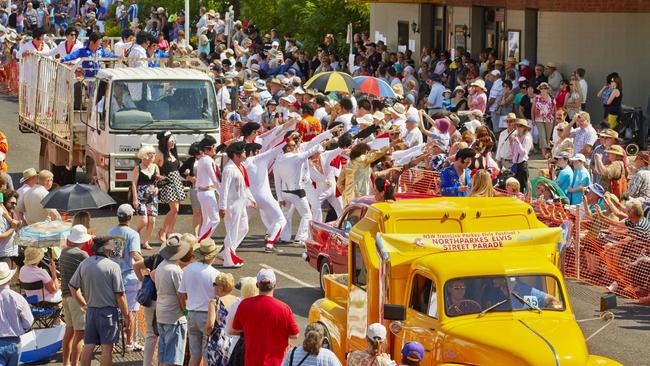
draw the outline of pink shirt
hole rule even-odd
[[[469,95],[469,109],[472,110],[476,109],[481,110],[484,114],[486,108],[487,98],[486,94],[482,92],[478,92],[478,93],[473,95]]]
[[[50,274],[45,270],[41,268],[29,265],[26,265],[21,268],[19,275],[19,279],[21,283],[30,283],[40,281],[42,281],[44,285],[52,281]],[[33,296],[37,296],[39,301],[50,301],[54,298],[54,294],[47,291],[47,288],[42,290],[25,290],[26,297]],[[43,299],[43,293],[46,296]]]
[[[556,111],[554,100],[550,97],[545,99],[540,95],[536,95],[533,100],[533,104],[536,109],[536,113],[533,117],[533,121],[540,122],[553,123],[554,119],[555,109]]]

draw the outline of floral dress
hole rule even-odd
[[[209,336],[206,349],[207,366],[226,366],[229,360],[232,338],[227,334],[226,325],[229,312],[225,305],[219,300],[217,300],[216,317],[214,327],[212,332]]]

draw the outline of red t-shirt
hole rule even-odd
[[[299,330],[289,306],[283,302],[270,296],[260,295],[255,297],[244,299],[238,307],[234,317],[232,326],[234,330],[243,330],[245,341],[245,365],[266,366],[281,366],[288,344],[288,337],[298,335]]]

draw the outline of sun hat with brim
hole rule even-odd
[[[604,151],[607,153],[619,156],[624,157],[625,155],[624,149],[619,145],[614,145]]]
[[[464,93],[465,91],[465,89],[461,86],[459,85],[458,87],[457,85],[453,91],[454,94],[458,92],[459,92],[459,91]]]
[[[357,122],[361,125],[371,125],[374,123],[374,119],[372,114],[369,113],[357,118]]]
[[[527,120],[525,119],[517,119],[515,123],[517,126],[521,126],[525,127],[529,129],[531,129],[530,125],[529,125]]]
[[[398,96],[403,96],[403,88],[402,84],[396,84],[392,85],[393,92]]]
[[[562,122],[558,124],[557,123],[556,129],[559,130],[563,130],[568,128],[569,127],[569,123],[567,122]]]
[[[385,115],[384,113],[380,111],[377,111],[372,115],[374,120],[375,119],[376,119],[381,121],[385,119]]]
[[[619,137],[618,132],[614,131],[616,130],[608,129],[604,129],[597,135],[600,137],[607,138],[611,138],[618,139]]]
[[[648,151],[642,151],[638,153],[635,158],[636,160],[640,160],[646,163],[646,164],[650,164],[650,152]]]
[[[397,103],[387,109],[389,110],[389,111],[397,115],[401,118],[405,118],[406,109],[405,106],[399,103]]]
[[[548,84],[549,83],[543,82],[539,84],[537,88],[539,90],[546,89],[550,89],[550,85]]]
[[[247,92],[253,92],[257,91],[256,85],[255,85],[254,81],[250,80],[248,81],[246,81],[243,86],[243,90]]]
[[[586,159],[584,155],[580,153],[579,153],[574,156],[575,157],[570,158],[570,161],[580,161],[584,163],[586,163]]]
[[[200,246],[194,251],[194,255],[197,260],[203,260],[213,258],[218,254],[221,249],[221,246],[217,245],[211,238],[207,238],[200,242]]]
[[[42,249],[34,247],[27,247],[24,252],[24,264],[30,265],[34,265],[38,263],[43,259],[44,255],[44,253]]]
[[[448,132],[450,124],[451,124],[450,120],[446,118],[439,118],[441,119],[436,119],[434,122],[435,127],[440,131],[440,133],[444,134]]]
[[[597,183],[595,183],[590,185],[585,189],[589,192],[592,192],[598,196],[602,198],[603,197],[605,193],[605,189],[599,184]]]
[[[178,260],[184,257],[188,253],[191,248],[189,242],[182,239],[181,235],[177,233],[170,235],[164,243],[163,243],[159,253],[164,259],[172,261]]]
[[[473,116],[478,117],[483,117],[484,115],[484,114],[481,110],[477,109],[473,109],[475,110],[471,110],[470,114]]]
[[[517,118],[516,114],[511,112],[509,113],[508,113],[506,117],[506,121],[516,120]]]
[[[0,263],[0,285],[3,285],[11,281],[16,271],[15,269],[11,269],[8,263],[3,261],[1,262]]]
[[[558,159],[564,159],[568,160],[570,159],[570,155],[566,152],[565,151],[561,151],[559,152],[553,156],[553,158]]]
[[[556,65],[552,62],[547,62],[547,64],[545,66],[548,68],[556,68]]]
[[[19,183],[23,183],[28,180],[38,175],[37,171],[33,168],[29,168],[25,170],[24,170],[22,174],[22,178],[20,179]]]
[[[477,87],[484,91],[485,92],[487,92],[487,87],[486,89],[484,80],[480,79],[477,79],[470,84],[470,86]]]
[[[67,239],[70,242],[76,244],[82,244],[87,242],[91,240],[92,236],[88,234],[87,229],[84,225],[79,224],[73,226]]]

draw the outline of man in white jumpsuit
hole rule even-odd
[[[265,252],[274,252],[275,246],[282,230],[287,223],[280,206],[277,200],[273,197],[268,176],[270,167],[278,155],[286,144],[286,140],[276,146],[260,154],[262,146],[256,143],[250,143],[245,146],[247,157],[243,164],[248,173],[251,184],[255,189],[251,190],[253,196],[260,211],[260,217],[266,229],[266,239]]]
[[[224,267],[229,268],[236,268],[244,265],[244,261],[236,255],[236,250],[243,240],[248,232],[249,228],[247,209],[248,205],[256,209],[256,202],[251,193],[249,176],[246,168],[242,163],[246,159],[245,152],[245,143],[238,141],[229,145],[226,151],[229,160],[226,164],[222,172],[221,192],[219,206],[219,214],[224,220],[226,232],[224,239],[224,249],[220,256],[224,261]]]
[[[309,200],[312,207],[312,215],[314,221],[322,222],[323,220],[321,207],[324,202],[328,201],[336,213],[337,217],[342,213],[342,206],[340,198],[336,196],[336,177],[337,169],[331,164],[334,159],[341,154],[342,150],[340,147],[335,149],[312,155],[310,159],[309,171],[316,195],[315,201]]]
[[[211,136],[207,136],[199,142],[199,147],[203,154],[199,159],[197,164],[195,185],[197,189],[197,197],[201,205],[202,223],[199,233],[199,242],[210,236],[220,222],[216,192],[220,192],[220,183],[218,175],[218,169],[213,159],[216,152],[216,139]]]
[[[308,157],[321,150],[326,141],[332,137],[332,130],[321,133],[310,141],[299,146],[294,140],[289,140],[283,149],[284,154],[280,154],[276,160],[274,167],[274,172],[276,192],[280,204],[287,218],[287,214],[291,213],[293,208],[297,210],[301,217],[300,223],[294,240],[300,244],[304,244],[308,236],[308,224],[312,217],[312,213],[306,195],[305,188],[311,184],[308,173]]]

